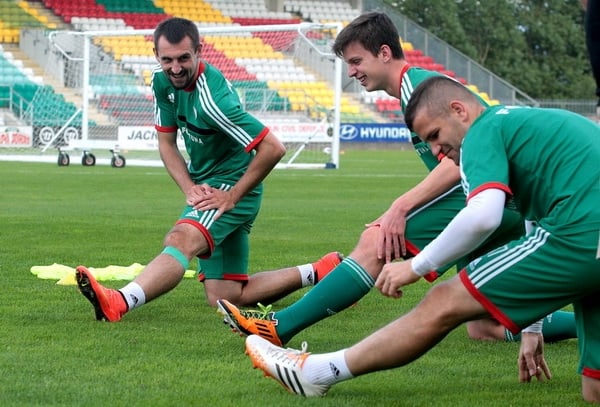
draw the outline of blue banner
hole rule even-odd
[[[410,131],[404,123],[387,124],[380,124],[376,123],[372,124],[348,123],[342,123],[340,126],[340,142],[394,142],[409,143],[411,139]]]

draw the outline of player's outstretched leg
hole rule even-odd
[[[251,335],[246,340],[246,352],[252,361],[253,367],[261,369],[267,377],[271,377],[277,381],[288,391],[305,397],[320,396],[325,396],[330,387],[327,385],[319,385],[310,383],[304,376],[302,371],[302,367],[306,359],[311,354],[306,351],[306,344],[303,343],[303,350],[286,349],[276,346],[259,336]]]
[[[277,320],[274,318],[274,314],[271,310],[271,305],[265,306],[259,303],[259,310],[242,310],[237,307],[225,299],[219,299],[217,302],[217,309],[224,317],[224,323],[230,326],[234,332],[238,333],[242,336],[253,335],[251,334],[259,335],[277,345],[282,345],[283,343],[276,331]],[[340,264],[343,259],[343,255],[338,252],[332,252],[323,256],[316,262],[312,263],[315,283],[319,282],[323,279],[334,269]]]
[[[97,321],[104,321],[115,322],[120,320],[123,315],[127,312],[127,305],[121,293],[117,290],[106,288],[99,284],[90,271],[85,266],[78,266],[76,269],[76,280],[80,291],[90,302],[94,308]]]

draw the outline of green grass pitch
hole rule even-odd
[[[148,262],[162,249],[162,239],[176,219],[183,204],[183,196],[162,168],[127,167],[120,170],[105,166],[88,167],[0,162],[0,284],[0,405],[5,406],[353,406],[506,406],[537,405],[550,406],[581,405],[576,340],[546,345],[547,357],[555,378],[545,383],[518,384],[516,363],[518,344],[469,341],[463,326],[450,334],[440,345],[410,366],[361,377],[335,386],[326,398],[305,400],[284,391],[275,381],[263,378],[243,352],[243,339],[231,333],[213,308],[206,305],[201,284],[186,278],[175,290],[128,315],[117,324],[95,322],[92,308],[74,286],[56,285],[54,280],[37,279],[30,271],[31,266],[57,263],[74,267],[80,264],[96,267]],[[349,254],[365,224],[376,218],[392,201],[422,178],[426,171],[411,151],[347,151],[342,155],[340,170],[276,170],[265,183],[264,205],[251,235],[250,273],[311,262],[332,249]],[[387,299],[374,290],[355,306],[304,331],[288,345],[297,347],[306,340],[312,352],[326,352],[346,347],[410,309],[420,300],[430,284],[422,281],[406,289],[402,300]],[[301,290],[275,304],[276,309],[284,307],[304,294]],[[109,282],[109,286],[120,287],[123,282]]]

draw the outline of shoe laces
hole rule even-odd
[[[301,342],[301,348],[300,350],[292,348],[282,348],[275,346],[271,346],[268,351],[273,358],[280,364],[289,366],[294,367],[300,364],[305,360],[309,353],[307,353],[308,345],[306,341]]]
[[[249,310],[240,310],[240,313],[247,319],[254,319],[265,320],[269,321],[273,320],[272,304],[265,306],[259,302],[257,305],[259,309]]]

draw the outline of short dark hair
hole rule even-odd
[[[344,49],[350,44],[354,42],[360,43],[363,47],[374,55],[378,55],[382,45],[388,45],[391,49],[393,58],[400,59],[404,57],[404,53],[400,44],[400,38],[397,29],[392,21],[386,14],[379,12],[370,12],[361,15],[351,22],[339,32],[332,47],[332,51],[339,57],[342,57]]]
[[[415,116],[421,108],[426,106],[430,115],[435,116],[442,116],[448,111],[450,100],[459,98],[468,101],[478,102],[477,97],[467,88],[459,82],[453,79],[443,75],[437,75],[426,79],[419,84],[412,93],[404,111],[404,120],[410,131],[414,131],[413,127]]]
[[[200,45],[200,37],[198,29],[195,23],[186,19],[177,17],[173,17],[162,21],[158,24],[154,32],[153,41],[154,39],[154,48],[158,50],[158,41],[163,35],[170,44],[179,44],[186,36],[191,39],[193,48],[195,51]]]

